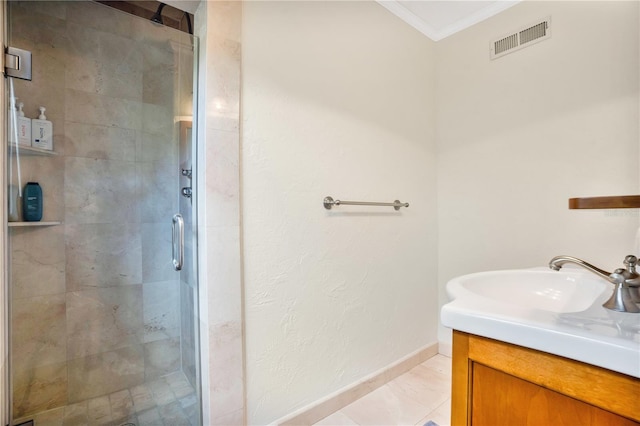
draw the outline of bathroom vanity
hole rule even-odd
[[[640,379],[555,355],[467,333],[453,330],[452,426],[471,425],[561,425],[622,426],[640,424]]]
[[[447,285],[447,292],[451,300],[441,311],[442,324],[453,330],[452,426],[493,426],[560,425],[573,426],[640,425],[640,314],[613,311],[602,306],[610,297],[613,285],[589,272],[566,268],[553,272],[546,268],[481,272],[454,278]]]

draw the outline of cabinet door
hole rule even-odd
[[[640,424],[636,422],[583,402],[577,400],[478,363],[473,363],[471,423],[474,426],[529,426],[551,425],[558,426],[636,426]]]

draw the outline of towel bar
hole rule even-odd
[[[352,201],[348,201],[334,200],[332,197],[328,196],[324,198],[323,203],[325,209],[330,210],[333,206],[346,205],[353,205],[376,206],[388,206],[393,207],[397,212],[402,207],[409,208],[409,203],[403,203],[396,199],[393,203],[377,202],[368,202]]]

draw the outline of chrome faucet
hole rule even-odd
[[[570,263],[575,264],[593,273],[615,285],[614,291],[611,297],[602,306],[608,309],[621,312],[640,313],[640,307],[636,304],[640,302],[640,274],[637,273],[635,267],[638,261],[637,257],[631,255],[625,256],[624,263],[626,269],[620,268],[611,273],[596,267],[580,259],[569,256],[557,256],[551,259],[549,263],[549,267],[554,270],[559,271],[565,263]]]
[[[564,264],[568,263],[572,263],[580,266],[594,273],[604,279],[610,281],[610,277],[611,273],[607,272],[588,263],[578,258],[570,256],[555,256],[549,263],[549,267],[555,271],[559,271]]]

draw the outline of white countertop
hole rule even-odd
[[[576,312],[557,312],[529,307],[524,304],[516,304],[490,297],[485,297],[464,289],[457,280],[488,273],[479,273],[456,278],[447,283],[447,291],[452,301],[444,306],[441,311],[441,321],[444,326],[457,330],[506,342],[550,353],[601,367],[635,377],[640,379],[640,314],[615,312],[601,306],[612,294],[613,286],[602,279],[604,289],[587,309]],[[584,274],[588,278],[590,273],[570,269],[572,274]],[[533,268],[525,271],[549,271],[545,268]],[[601,279],[593,276],[597,280]]]

